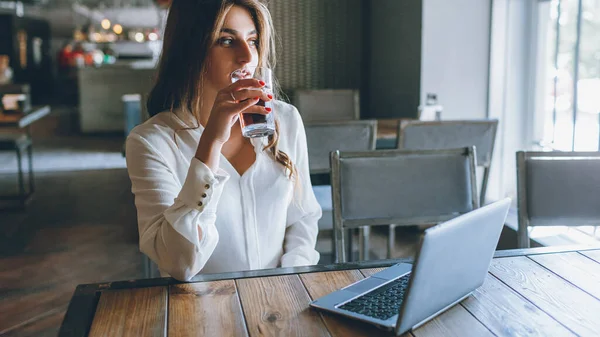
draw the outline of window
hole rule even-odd
[[[537,78],[536,88],[541,93],[538,97],[538,116],[542,116],[543,121],[541,143],[544,148],[563,151],[598,151],[600,142],[600,45],[597,38],[600,34],[600,0],[540,0],[540,16],[538,29],[545,30],[537,35],[546,41],[538,41],[538,45],[541,49],[538,60],[544,64]]]
[[[533,137],[543,150],[574,151],[598,151],[600,142],[600,40],[600,0],[537,0],[537,6],[534,10],[532,40],[535,47],[531,50],[535,53],[529,68],[534,77],[532,131]],[[541,227],[530,228],[530,237],[545,245],[570,244],[597,244],[600,239],[598,227],[583,226],[577,227]]]

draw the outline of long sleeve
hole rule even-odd
[[[177,179],[174,170],[149,141],[133,132],[128,138],[126,144],[127,166],[132,185],[132,191],[135,197],[138,219],[140,250],[158,265],[160,269],[168,273],[173,277],[180,280],[188,280],[200,272],[213,252],[219,240],[219,234],[215,226],[217,206],[224,186],[229,177],[223,170],[214,173],[204,164],[195,158],[191,160],[187,176],[183,184]]]
[[[281,260],[281,267],[287,267],[316,264],[319,261],[320,255],[315,249],[318,231],[318,221],[322,215],[322,210],[316,199],[311,185],[308,161],[308,155],[306,137],[305,131],[300,116],[296,111],[294,115],[297,135],[295,142],[296,154],[296,162],[294,162],[298,173],[297,180],[294,186],[294,195],[287,212],[287,224],[284,245],[284,254]]]

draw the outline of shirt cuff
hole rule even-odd
[[[216,173],[202,162],[196,158],[192,158],[186,179],[177,198],[187,206],[202,212],[206,209],[216,212],[216,204],[211,206],[211,201],[216,192],[230,178],[229,174],[220,168]]]

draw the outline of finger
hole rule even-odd
[[[258,114],[267,115],[271,113],[270,108],[265,108],[267,107],[257,105],[253,105],[241,111],[242,114],[249,113]]]
[[[238,113],[243,111],[249,108],[254,106],[259,102],[259,98],[252,98],[242,101],[238,102],[240,103],[235,104],[235,109]]]
[[[228,91],[236,91],[247,88],[260,88],[264,87],[265,83],[266,82],[257,79],[251,78],[247,79],[243,79],[239,80],[232,84],[229,87],[225,88],[230,90]]]
[[[242,89],[242,90],[235,92],[230,92],[230,99],[234,99],[232,98],[235,97],[236,101],[244,101],[244,100],[257,97],[265,101],[270,101],[273,99],[273,95],[269,93],[267,93],[259,89]]]

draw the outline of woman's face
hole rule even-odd
[[[246,67],[258,65],[258,34],[253,20],[249,11],[243,7],[237,6],[233,6],[226,16],[223,27],[220,32],[216,43],[209,50],[208,55],[207,84],[216,90],[221,90],[231,84],[230,74],[235,70]]]

